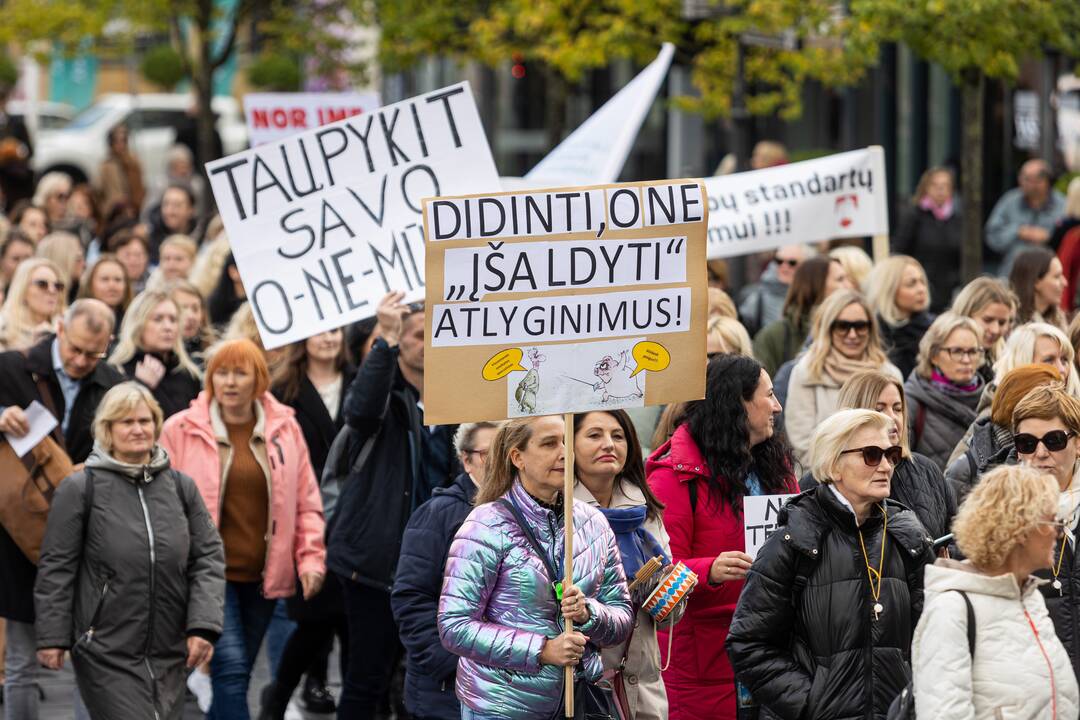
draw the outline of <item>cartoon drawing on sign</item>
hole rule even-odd
[[[841,227],[845,228],[851,225],[853,221],[852,215],[858,211],[858,196],[855,194],[845,194],[837,197],[834,206],[834,212],[839,214],[839,223]]]
[[[531,365],[525,376],[518,384],[515,390],[515,399],[518,403],[520,411],[525,414],[533,414],[536,410],[537,395],[539,388],[539,368],[541,363],[547,359],[545,355],[541,354],[537,348],[532,348],[527,352]]]
[[[643,391],[640,384],[640,379],[636,378],[629,361],[630,351],[624,350],[615,357],[611,355],[606,355],[593,365],[593,374],[599,379],[591,385],[593,391],[600,394],[601,402],[606,404],[613,400],[643,398]],[[569,378],[582,382],[586,382],[575,378]]]

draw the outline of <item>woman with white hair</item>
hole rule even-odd
[[[130,306],[121,324],[118,343],[108,361],[130,379],[136,380],[151,390],[167,418],[185,409],[200,392],[202,385],[202,374],[187,353],[180,327],[180,311],[176,303],[165,290],[146,290],[138,295]]]
[[[68,286],[66,297],[68,303],[74,302],[77,296],[81,277],[86,268],[85,256],[82,244],[78,236],[70,232],[62,231],[55,231],[44,237],[38,245],[36,251],[36,255],[53,261],[61,271]]]
[[[953,525],[956,542],[967,561],[940,559],[925,570],[926,604],[912,643],[914,705],[918,717],[965,720],[1076,718],[1080,712],[1080,694],[1069,657],[1057,636],[1034,573],[1050,568],[1064,531],[1058,512],[1059,488],[1052,475],[1022,467],[1002,466],[984,475],[961,506]]]
[[[786,399],[785,428],[796,458],[803,466],[807,463],[811,446],[810,440],[813,429],[837,409],[840,388],[854,374],[864,371],[881,371],[904,380],[897,368],[888,361],[879,339],[877,322],[866,299],[856,291],[844,290],[835,292],[822,302],[815,316],[811,334],[813,339],[809,348],[796,363],[791,373]]]
[[[71,177],[64,172],[54,171],[45,174],[38,182],[32,201],[33,205],[44,209],[49,225],[54,228],[63,226],[68,220],[68,205],[73,185]]]
[[[879,321],[882,341],[890,360],[906,378],[914,368],[920,340],[935,317],[928,312],[931,298],[926,273],[921,264],[913,258],[905,255],[895,255],[877,263],[866,282],[865,287],[867,298]]]
[[[948,312],[937,317],[921,340],[917,367],[906,380],[905,389],[910,407],[908,418],[911,449],[928,457],[943,471],[955,446],[975,420],[984,382],[978,372],[983,354],[980,329],[973,319]]]
[[[0,310],[0,348],[7,350],[20,350],[30,347],[47,334],[55,332],[57,322],[66,308],[66,278],[56,264],[46,258],[32,258],[22,262],[16,270]]]
[[[103,398],[93,422],[95,445],[83,469],[62,481],[50,508],[35,587],[38,659],[45,668],[59,670],[69,649],[81,697],[91,718],[155,718],[179,720],[184,712],[185,669],[209,660],[222,629],[225,586],[223,545],[193,479],[170,467],[170,458],[158,443],[163,421],[162,411],[147,389],[130,381],[112,387]]]
[[[1073,364],[1075,352],[1068,338],[1062,330],[1051,324],[1034,322],[1020,326],[1011,333],[1000,356],[994,366],[995,383],[987,387],[986,393],[990,397],[984,397],[980,407],[988,406],[997,385],[1007,372],[1018,366],[1033,363],[1050,364],[1059,371],[1065,380],[1066,389],[1076,397],[1080,398],[1080,378]]]
[[[779,527],[764,543],[748,573],[725,643],[738,681],[751,692],[754,703],[781,719],[883,717],[893,699],[909,681],[908,660],[911,637],[922,607],[922,572],[933,558],[929,538],[913,512],[889,499],[893,469],[902,459],[902,448],[889,440],[894,421],[876,410],[850,409],[837,412],[822,423],[813,436],[810,467],[819,486],[790,500],[779,513]]]

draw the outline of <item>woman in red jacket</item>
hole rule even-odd
[[[684,618],[674,630],[669,652],[667,632],[658,634],[664,661],[670,720],[734,720],[737,712],[737,696],[733,671],[723,646],[751,559],[744,552],[743,496],[798,493],[789,447],[774,431],[774,419],[782,408],[773,394],[772,381],[757,361],[743,356],[718,355],[708,363],[706,399],[689,404],[686,419],[667,443],[658,448],[647,461],[648,484],[665,507],[663,519],[675,561],[681,561],[699,576],[699,584],[689,600]]]

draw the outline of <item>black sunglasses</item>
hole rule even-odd
[[[870,328],[870,322],[865,320],[855,321],[836,320],[831,325],[831,330],[845,336],[853,330],[858,335],[866,334]]]
[[[787,265],[792,268],[796,268],[799,264],[799,260],[793,259],[786,259],[778,257],[774,257],[773,260],[777,265]]]
[[[1028,433],[1014,434],[1014,445],[1018,454],[1033,454],[1041,441],[1048,451],[1053,452],[1064,450],[1074,433],[1061,430],[1053,430],[1040,438]]]
[[[42,279],[32,280],[32,284],[36,287],[47,292],[50,288],[55,292],[59,293],[64,291],[65,285],[61,282],[52,282]]]
[[[891,465],[895,466],[902,460],[902,449],[898,444],[887,448],[883,448],[873,445],[841,451],[840,454],[861,453],[865,464],[870,467],[876,467],[881,464],[882,457],[886,458]]]

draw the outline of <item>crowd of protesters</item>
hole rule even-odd
[[[29,433],[34,400],[58,419],[52,437],[75,468],[56,491],[36,562],[0,527],[0,617],[4,618],[5,720],[37,720],[42,673],[72,663],[77,683],[76,718],[179,718],[192,702],[209,718],[283,718],[296,692],[306,710],[347,718],[546,719],[563,713],[564,668],[573,668],[575,701],[595,716],[651,719],[884,717],[906,701],[923,718],[1076,718],[1080,704],[1080,562],[1075,543],[1080,497],[1075,481],[1080,443],[1080,314],[1071,319],[1080,285],[1080,179],[1057,195],[1045,163],[1030,160],[990,214],[984,239],[1000,260],[998,271],[962,285],[957,267],[964,213],[948,168],[926,171],[893,237],[893,256],[876,262],[853,244],[790,245],[761,257],[761,277],[735,298],[710,287],[705,398],[657,409],[597,411],[574,415],[573,582],[563,585],[565,420],[558,415],[440,427],[424,424],[424,308],[390,292],[373,318],[271,351],[263,349],[227,237],[186,148],[171,151],[167,183],[152,188],[118,125],[95,187],[52,172],[26,188],[0,173],[6,211],[0,224],[0,432],[13,440]],[[745,552],[743,502],[747,496],[795,494],[755,560]],[[642,608],[650,591],[683,566],[700,580],[661,623]],[[249,708],[255,661],[265,646],[272,679]],[[338,698],[328,688],[328,662],[337,644],[342,684]]]

